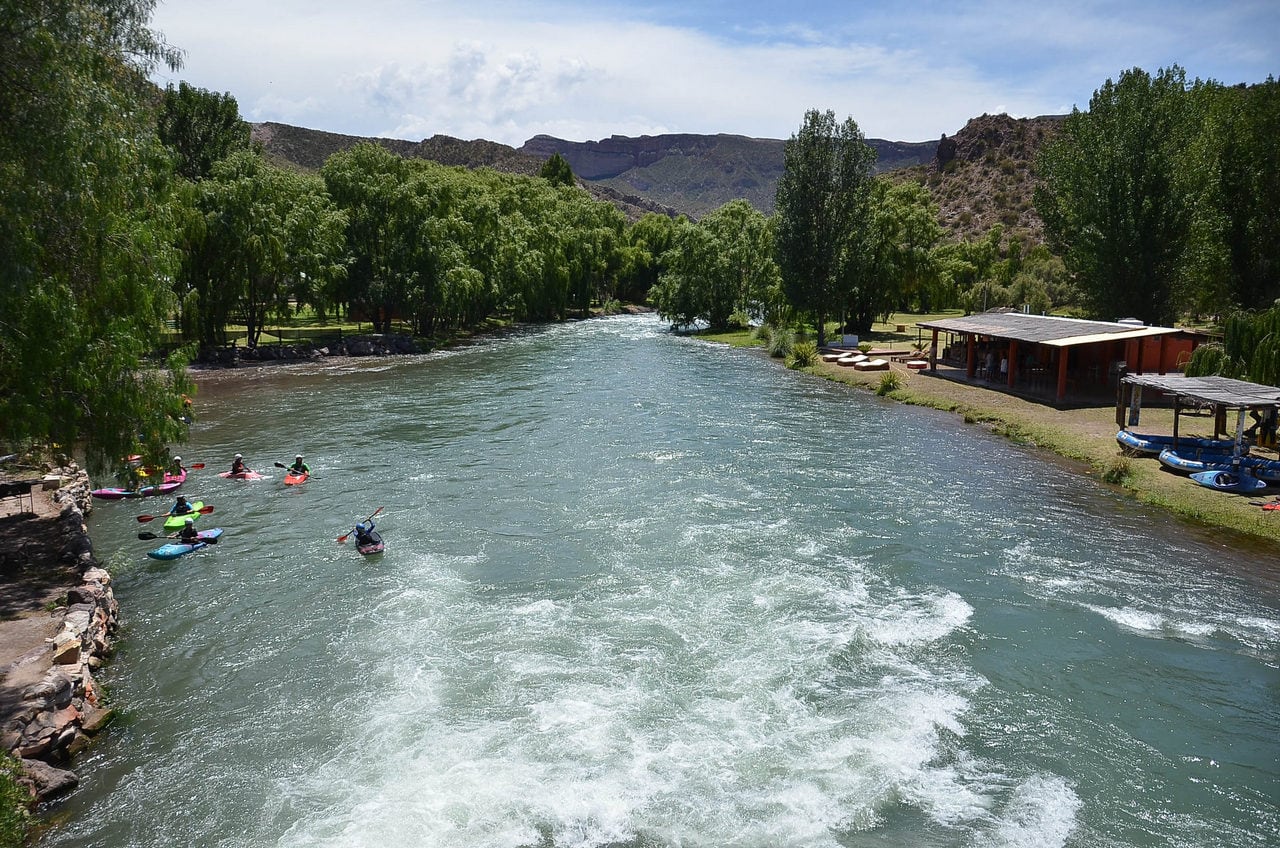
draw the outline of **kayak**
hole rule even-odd
[[[1267,482],[1254,476],[1245,469],[1241,469],[1239,472],[1223,470],[1208,470],[1191,474],[1191,478],[1200,485],[1217,490],[1241,493],[1251,493],[1266,488]]]
[[[209,530],[200,531],[199,535],[200,541],[193,544],[177,542],[169,543],[147,553],[148,557],[160,560],[171,560],[203,548],[216,541],[223,533],[222,528],[213,528]]]
[[[115,487],[108,487],[92,490],[90,494],[94,497],[107,500],[129,499],[167,494],[182,485],[186,478],[185,470],[181,475],[165,475],[162,483],[145,486],[132,490]]]
[[[237,473],[227,472],[221,472],[218,476],[225,479],[256,480],[262,479],[264,475],[252,470]]]
[[[166,518],[163,526],[166,531],[173,532],[180,530],[189,518],[198,521],[201,515],[199,511],[205,504],[201,501],[196,501],[189,504],[192,508],[192,512],[180,515],[171,515]]]
[[[373,540],[370,544],[357,544],[357,551],[361,554],[366,556],[380,553],[385,550],[385,545],[381,536],[375,529],[369,533]]]
[[[305,472],[298,474],[292,471],[287,471],[283,482],[287,485],[299,485],[306,482],[309,478],[309,472]]]

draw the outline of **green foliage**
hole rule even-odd
[[[787,363],[789,368],[798,369],[813,366],[818,360],[818,346],[812,339],[794,342]]]
[[[870,342],[862,341],[858,343],[858,348],[860,352],[865,354],[870,352],[873,348],[873,346]]]
[[[202,180],[210,174],[214,164],[234,152],[250,149],[250,127],[240,116],[235,98],[230,93],[218,94],[192,86],[183,81],[176,90],[171,84],[165,89],[158,121],[158,130],[161,141],[177,156],[176,170],[179,176],[192,181]]]
[[[0,441],[13,447],[34,443],[82,449],[89,466],[99,470],[140,445],[157,457],[186,431],[169,413],[180,409],[179,393],[188,387],[180,370],[144,370],[143,358],[155,348],[174,301],[167,285],[176,268],[174,241],[176,211],[169,156],[156,137],[147,77],[158,64],[177,67],[177,53],[146,27],[153,3],[116,0],[38,4],[0,0],[0,281]]]
[[[914,182],[893,183],[878,178],[872,183],[870,224],[863,235],[867,272],[859,277],[850,294],[849,312],[856,317],[848,329],[860,333],[870,332],[873,316],[887,314],[897,308],[914,308],[920,311],[931,311],[935,302],[947,299],[941,289],[941,276],[935,251],[941,236],[937,207],[932,203],[927,189]]]
[[[678,325],[687,325],[704,320],[713,331],[730,328],[734,314],[764,314],[778,295],[778,271],[773,259],[772,231],[765,217],[744,201],[734,201],[715,211],[695,225],[681,218],[676,225],[672,248],[664,255],[665,270],[650,295],[660,315]]]
[[[901,377],[898,373],[891,371],[886,371],[881,376],[875,392],[878,396],[886,396],[895,391],[901,387]]]
[[[775,328],[770,334],[768,341],[767,348],[770,356],[774,358],[786,358],[793,352],[795,343],[794,333],[785,329]]]
[[[1067,268],[1077,279],[1092,316],[1114,320],[1131,315],[1152,323],[1171,323],[1177,311],[1174,295],[1191,229],[1194,205],[1187,152],[1194,134],[1184,72],[1176,66],[1152,77],[1138,68],[1124,72],[1116,83],[1109,80],[1092,97],[1088,112],[1073,111],[1064,123],[1060,135],[1042,148],[1036,169],[1043,180],[1034,193],[1051,245],[1063,256]]]
[[[16,759],[4,751],[0,756],[0,848],[17,848],[24,844],[27,828],[31,820],[29,809],[31,799],[27,790],[18,780],[22,770]]]
[[[1222,376],[1271,386],[1280,385],[1280,304],[1262,312],[1238,312],[1226,318],[1222,343],[1199,345],[1184,368],[1186,376]]]
[[[778,183],[776,203],[776,248],[783,290],[792,307],[812,314],[820,345],[824,340],[826,318],[861,292],[871,291],[866,245],[862,237],[870,215],[871,168],[876,157],[851,117],[838,126],[833,111],[809,110],[798,134],[792,136],[784,148],[784,171]]]
[[[543,165],[539,171],[539,176],[555,186],[571,186],[575,185],[575,178],[570,165],[559,152],[555,152]]]
[[[1133,467],[1129,458],[1121,456],[1110,461],[1103,470],[1101,476],[1103,481],[1109,484],[1123,486],[1129,482],[1133,474]]]

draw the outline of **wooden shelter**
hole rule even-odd
[[[1145,375],[1132,374],[1123,376],[1116,409],[1116,423],[1122,429],[1138,425],[1144,388],[1172,396],[1174,413],[1173,434],[1176,443],[1179,433],[1179,418],[1182,410],[1210,408],[1214,414],[1214,438],[1227,434],[1227,411],[1236,410],[1235,436],[1237,456],[1244,438],[1246,415],[1252,411],[1260,424],[1270,423],[1269,440],[1274,444],[1276,419],[1280,414],[1280,388],[1217,376],[1189,377],[1178,375]]]
[[[973,380],[983,371],[988,381],[994,377],[1013,390],[1021,383],[1049,391],[1057,403],[1064,403],[1073,388],[1084,390],[1114,385],[1113,378],[1123,373],[1153,371],[1161,374],[1178,369],[1205,336],[1186,329],[1142,325],[1139,321],[1103,322],[1008,311],[994,311],[961,317],[919,322],[918,326],[932,331],[929,370],[937,370],[940,332],[959,338],[959,343],[946,346],[941,359],[965,369],[967,378]]]

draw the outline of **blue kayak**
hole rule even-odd
[[[185,543],[175,542],[166,544],[152,551],[148,552],[147,556],[160,560],[171,560],[214,544],[223,532],[222,528],[214,528],[198,532],[201,541],[194,543]]]
[[[1217,490],[1238,493],[1253,493],[1266,488],[1267,482],[1254,476],[1246,470],[1242,468],[1239,472],[1226,470],[1209,470],[1190,474],[1191,479],[1203,486]]]

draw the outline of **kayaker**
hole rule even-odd
[[[241,454],[237,453],[234,457],[230,472],[233,475],[246,473],[250,470],[245,465]]]
[[[187,470],[182,464],[182,458],[179,456],[174,456],[170,466],[166,472],[167,475],[173,477],[179,477],[184,475]]]
[[[172,516],[189,514],[194,511],[184,495],[178,495],[174,504],[171,508],[168,514]]]
[[[294,462],[287,470],[289,472],[298,475],[309,474],[309,467],[304,461],[302,455],[296,455]]]
[[[178,537],[181,542],[187,544],[194,544],[200,541],[199,534],[195,526],[194,519],[187,519],[186,523],[179,532]]]
[[[371,518],[366,522],[356,523],[354,531],[357,545],[361,545],[374,544],[376,540],[372,536],[375,524]]]

